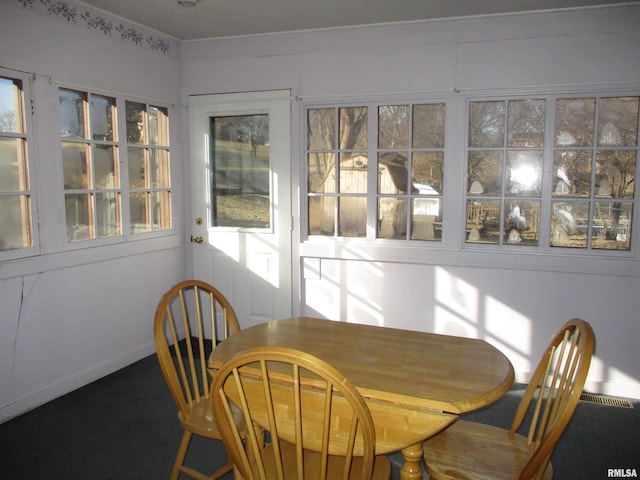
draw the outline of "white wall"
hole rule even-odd
[[[301,101],[293,101],[293,178],[299,178],[304,156],[300,131],[302,106],[308,103],[378,98],[401,99],[421,92],[426,97],[437,95],[449,99],[454,112],[464,112],[464,95],[472,93],[555,92],[627,88],[640,92],[640,7],[627,7],[378,26],[190,42],[183,45],[183,95],[291,88]],[[588,381],[588,390],[640,398],[640,318],[640,263],[637,257],[625,260],[570,259],[536,255],[479,254],[464,250],[462,240],[449,239],[448,250],[397,249],[352,242],[334,242],[303,238],[298,226],[294,232],[294,250],[307,266],[308,277],[297,283],[300,313],[348,321],[381,324],[395,327],[467,335],[485,338],[509,354],[520,380],[526,380],[551,336],[569,318],[580,315],[594,326],[598,347]],[[444,214],[455,220],[464,207],[452,192]],[[293,183],[294,223],[304,222],[297,183]],[[449,158],[464,158],[463,145],[449,138]],[[453,162],[444,174],[463,179],[462,161]],[[464,124],[463,113],[449,120]],[[455,185],[462,200],[462,181]]]
[[[180,57],[179,44],[175,41],[167,54],[120,39],[116,32],[110,35],[86,27],[78,16],[73,23],[49,14],[39,1],[32,8],[3,1],[0,8],[0,66],[33,74],[33,91],[37,136],[30,148],[36,159],[35,180],[44,194],[37,205],[41,226],[52,236],[42,239],[42,256],[0,263],[0,422],[103,376],[154,352],[152,328],[154,310],[161,293],[186,275],[183,219],[184,195],[181,161]],[[108,246],[61,252],[54,235],[64,228],[64,217],[55,201],[58,181],[59,136],[55,130],[57,110],[57,89],[60,83],[176,104],[170,111],[171,142],[174,147],[174,234],[168,237]]]

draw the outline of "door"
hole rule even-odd
[[[225,294],[232,304],[243,328],[273,319],[290,317],[292,309],[291,276],[291,170],[290,147],[290,91],[278,91],[191,96],[189,100],[191,139],[192,216],[191,227],[194,277],[210,282]]]

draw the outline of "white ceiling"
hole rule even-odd
[[[573,8],[632,3],[626,0],[199,0],[197,6],[186,8],[178,5],[176,0],[82,0],[85,4],[118,16],[179,40],[187,40],[301,30],[445,18]]]

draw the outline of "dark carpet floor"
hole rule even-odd
[[[176,416],[176,409],[153,355],[98,381],[0,425],[0,480],[64,480],[167,479],[182,434]],[[581,402],[568,428],[556,447],[553,459],[556,480],[596,480],[608,478],[608,469],[629,468],[640,474],[640,401],[633,401],[634,409]],[[516,387],[504,398],[488,407],[467,415],[471,419],[508,428],[523,389]],[[224,463],[225,454],[221,443],[195,438],[188,458],[191,465],[206,471],[213,471]],[[398,479],[401,457],[398,453],[389,456],[393,466],[392,479]]]

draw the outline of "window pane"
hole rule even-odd
[[[440,239],[442,234],[441,209],[441,199],[437,198],[413,198],[413,209],[411,229],[411,240],[433,240]]]
[[[368,111],[367,107],[350,107],[339,109],[340,119],[339,149],[345,150],[366,149],[368,145],[368,123],[367,119]]]
[[[149,151],[150,161],[150,166],[152,174],[152,187],[161,188],[166,188],[170,187],[170,176],[169,153],[167,150],[161,149],[152,149]]]
[[[157,108],[151,106],[147,109],[148,119],[148,123],[149,143],[153,145],[157,145],[159,140],[158,137],[158,112]]]
[[[505,243],[509,244],[532,245],[538,245],[539,241],[540,201],[522,200],[515,201],[506,201],[504,224],[504,233]]]
[[[639,97],[620,97],[618,98],[602,98],[599,104],[598,127],[598,145],[615,147],[620,146],[632,147],[637,146],[638,134]]]
[[[335,168],[335,153],[318,153],[310,152],[308,155],[308,191],[311,193],[336,193],[336,184],[334,166]]]
[[[502,189],[503,153],[500,151],[473,151],[469,152],[468,165],[468,179],[467,192],[472,195],[502,195]]]
[[[166,109],[152,106],[149,106],[147,110],[149,126],[148,125],[149,133],[149,143],[152,145],[161,145],[165,146],[169,144],[168,135],[168,114]]]
[[[256,228],[270,228],[270,183],[269,118],[266,114],[255,115],[211,118],[211,123],[213,144],[212,155],[213,180],[212,185],[212,226],[220,226]]]
[[[543,152],[527,150],[528,151],[508,151],[507,172],[507,194],[518,196],[534,196],[538,197],[541,195]]]
[[[129,184],[129,188],[142,188],[149,187],[149,179],[147,173],[147,167],[145,157],[146,150],[144,148],[132,147],[128,147],[127,151],[128,153],[128,162]]]
[[[596,189],[595,196],[599,197],[620,198],[633,198],[636,168],[636,151],[608,150],[597,152],[596,165]]]
[[[379,153],[378,168],[378,192],[382,194],[406,194],[408,189],[408,161],[405,155],[395,152]]]
[[[72,242],[93,238],[93,219],[91,214],[92,210],[91,201],[91,195],[87,194],[67,194],[65,197],[65,206],[67,229],[67,241]]]
[[[129,199],[130,207],[130,213],[131,233],[136,234],[151,231],[150,212],[150,195],[146,192],[132,192]]]
[[[409,145],[409,105],[391,105],[378,107],[378,126],[379,132],[378,143],[379,149],[406,149]]]
[[[544,100],[516,100],[509,102],[508,113],[508,146],[520,148],[525,147],[544,147],[545,118],[545,106],[546,104]]]
[[[590,98],[576,99],[559,99],[556,103],[555,144],[559,147],[576,147],[591,146],[593,143],[593,134],[595,114],[595,99]]]
[[[346,237],[366,237],[366,219],[367,215],[366,202],[366,197],[351,197],[343,196],[339,198],[339,216],[338,235]]]
[[[0,196],[0,226],[0,251],[16,249],[28,248],[32,246],[32,238],[30,226],[30,198],[25,195],[7,195],[5,196]]]
[[[492,148],[504,146],[505,112],[505,102],[501,101],[493,102],[472,102],[470,105],[469,128],[469,147],[476,148]]]
[[[94,164],[95,188],[104,189],[112,189],[119,188],[119,164],[115,153],[116,147],[108,145],[94,145],[93,154],[94,152]]]
[[[587,232],[589,225],[589,202],[584,201],[578,202],[552,202],[551,237],[551,246],[558,247],[586,248],[587,244]]]
[[[115,192],[109,192],[105,193],[95,193],[96,209],[96,229],[97,237],[101,238],[119,235],[121,234],[120,203],[120,195]]]
[[[335,149],[336,125],[335,109],[331,108],[325,109],[310,109],[308,112],[308,130],[307,134],[308,150],[324,150]]]
[[[90,171],[88,149],[88,144],[78,143],[62,142],[62,156],[64,175],[64,181],[65,189],[90,189]]]
[[[22,81],[0,77],[0,106],[3,108],[0,111],[0,132],[25,133],[22,103]]]
[[[333,236],[335,233],[335,197],[321,196],[308,197],[309,233],[311,235],[326,235]]]
[[[553,196],[580,196],[578,197],[590,196],[591,191],[592,155],[591,151],[561,150],[556,150],[554,154],[554,161]]]
[[[406,239],[407,233],[407,198],[396,198],[384,197],[379,199],[378,210],[378,218],[377,222],[378,228],[377,234],[378,238],[397,239]]]
[[[435,195],[443,193],[443,182],[444,152],[414,152],[412,159],[412,185],[415,193],[422,195]]]
[[[474,243],[485,243],[498,244],[500,241],[500,222],[501,202],[498,200],[469,200],[467,204],[467,224],[466,228],[467,234],[467,242]]]
[[[597,249],[622,250],[630,250],[631,242],[631,232],[632,204],[616,202],[599,201],[595,203],[595,212],[592,227],[592,248]]]
[[[126,127],[127,143],[131,143],[146,144],[147,142],[145,133],[146,129],[145,120],[146,106],[143,104],[128,101],[125,102],[126,108]]]
[[[413,139],[412,137],[413,148],[440,149],[444,149],[445,131],[445,114],[446,116],[445,104],[426,104],[422,105],[414,105],[413,110]]]
[[[367,179],[368,159],[365,152],[356,152],[352,153],[340,154],[340,166],[339,185],[340,193],[366,193],[367,189]]]
[[[171,229],[171,195],[169,191],[159,191],[157,192],[153,192],[152,197],[153,224],[155,229]]]
[[[72,137],[85,139],[89,137],[87,136],[86,113],[86,94],[79,92],[68,90],[60,89],[59,95],[60,121],[61,137]]]
[[[91,125],[92,139],[102,141],[114,141],[117,130],[116,126],[115,99],[110,97],[105,97],[97,95],[91,95],[91,106],[90,110],[91,116]]]
[[[16,192],[28,190],[28,179],[25,152],[25,143],[23,139],[19,138],[0,138],[0,191],[9,192]]]

